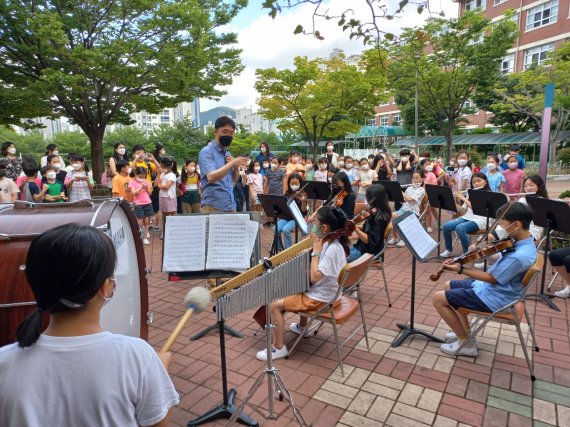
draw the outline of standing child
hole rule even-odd
[[[65,196],[64,187],[62,183],[56,180],[56,171],[49,165],[41,169],[42,174],[46,179],[46,183],[42,187],[42,191],[44,191],[44,203],[60,203],[66,201],[67,197]]]
[[[19,189],[15,182],[11,179],[7,177],[7,169],[3,164],[0,168],[0,203],[4,203],[16,201],[18,198]]]
[[[503,175],[506,181],[504,187],[506,194],[514,194],[521,193],[521,190],[525,176],[524,170],[518,168],[518,160],[516,156],[512,155],[507,159],[508,169],[503,172]]]
[[[161,240],[164,236],[164,228],[166,220],[166,216],[175,216],[177,209],[176,186],[176,174],[172,171],[173,165],[173,161],[169,158],[163,157],[160,161],[161,174],[156,177],[155,185],[159,190],[159,208],[162,215],[162,227]]]
[[[21,200],[34,203],[43,201],[44,196],[47,191],[47,186],[45,189],[38,186],[37,178],[38,170],[37,164],[35,160],[31,158],[23,158],[22,165],[23,171],[26,176],[25,180],[21,186]]]
[[[136,215],[143,238],[143,243],[146,245],[150,244],[150,234],[149,230],[150,226],[150,219],[154,216],[154,212],[150,196],[152,193],[152,189],[151,185],[146,178],[149,171],[144,167],[139,167],[134,168],[135,178],[128,183],[128,187],[133,197],[135,215]]]
[[[127,191],[129,182],[133,179],[130,176],[131,171],[130,164],[129,160],[118,160],[116,163],[116,170],[118,173],[113,177],[112,182],[112,193],[113,197],[119,197],[129,199],[132,201],[130,191],[127,198]]]
[[[412,185],[406,188],[406,189],[403,193],[403,197],[405,201],[402,205],[400,209],[392,214],[392,218],[396,218],[407,211],[412,211],[418,218],[420,215],[420,204],[425,194],[425,190],[423,187],[424,176],[423,171],[415,171],[412,176]],[[401,247],[405,246],[404,241],[399,241],[397,232],[394,228],[394,237],[388,241],[389,244],[395,244]]]
[[[448,184],[452,187],[454,192],[461,192],[466,190],[470,188],[471,176],[472,176],[471,161],[469,153],[465,151],[460,151],[457,156],[457,160],[458,168],[454,175],[454,178],[448,180]]]
[[[247,179],[247,183],[249,188],[249,193],[251,204],[252,211],[261,212],[263,209],[258,197],[259,194],[264,194],[264,181],[260,171],[261,171],[261,164],[257,160],[250,163],[248,171]]]
[[[78,155],[74,155],[70,157],[72,169],[66,176],[65,181],[65,186],[67,187],[69,200],[71,203],[79,200],[90,199],[91,197],[91,191],[93,187],[93,181],[89,175],[89,170],[86,164],[83,156]]]
[[[305,162],[305,180],[308,181],[313,181],[314,179],[315,172],[313,163],[312,159],[307,158]]]
[[[182,171],[180,179],[183,188],[182,205],[182,212],[185,214],[200,213],[201,193],[199,176],[196,171],[196,162],[190,159],[185,161],[185,165]]]
[[[359,180],[358,193],[357,202],[364,202],[366,198],[366,190],[371,186],[373,182],[378,180],[378,176],[375,170],[370,168],[370,164],[366,158],[362,158],[360,161],[360,170],[358,174],[360,179]]]
[[[345,168],[345,172],[348,177],[350,181],[353,192],[357,194],[358,192],[360,177],[358,172],[354,166],[354,159],[350,156],[345,156],[344,163]]]
[[[438,185],[438,179],[436,175],[433,171],[434,165],[429,159],[425,159],[420,162],[420,166],[424,173],[425,178],[424,180],[424,184],[434,185]],[[432,223],[435,218],[437,218],[437,209],[428,206],[425,218],[426,225],[427,225],[426,231],[429,233],[433,232]]]
[[[489,184],[491,191],[496,192],[504,192],[504,185],[506,181],[504,176],[498,169],[499,161],[496,155],[489,155],[487,158],[487,162],[485,175],[488,177]]]
[[[318,166],[318,170],[316,171],[315,172],[314,177],[314,181],[321,182],[327,182],[328,174],[328,161],[326,157],[322,157],[317,161]]]
[[[305,170],[304,166],[300,163],[300,153],[297,151],[292,151],[291,154],[290,159],[290,163],[287,164],[286,169],[286,173],[288,174],[297,173],[301,175],[304,179],[305,174]]]
[[[283,179],[285,175],[285,171],[279,167],[279,159],[275,157],[270,160],[270,169],[266,173],[264,180],[264,190],[265,194],[276,195],[283,195]]]

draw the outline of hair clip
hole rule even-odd
[[[84,307],[84,304],[79,304],[63,298],[57,300],[67,308],[76,309]]]

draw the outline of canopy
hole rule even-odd
[[[346,138],[348,139],[371,138],[385,136],[406,136],[406,132],[402,126],[362,126],[358,133],[351,133],[347,134]]]
[[[451,137],[453,145],[524,145],[540,144],[541,140],[541,132],[521,132],[519,133],[502,133],[455,135]],[[444,136],[432,136],[430,137],[422,137],[418,138],[418,145],[423,146],[443,146],[447,144]],[[415,146],[415,137],[409,137],[394,142],[392,146]],[[556,143],[566,138],[570,137],[570,131],[561,131],[557,138]]]

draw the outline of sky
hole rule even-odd
[[[238,47],[243,50],[241,56],[245,69],[239,76],[234,77],[233,84],[222,88],[228,93],[219,100],[201,99],[201,110],[205,111],[218,106],[237,108],[249,107],[257,110],[256,100],[259,96],[254,87],[256,69],[274,67],[279,69],[292,68],[294,56],[306,56],[311,59],[318,57],[328,57],[334,48],[341,48],[347,56],[360,53],[364,48],[361,40],[350,41],[347,33],[343,33],[336,20],[317,20],[316,25],[325,39],[321,41],[310,35],[293,35],[294,28],[299,24],[307,28],[312,28],[313,5],[298,6],[280,13],[273,19],[267,15],[268,10],[262,9],[262,0],[250,0],[248,7],[242,11],[225,30],[238,33]],[[414,5],[408,5],[398,19],[380,21],[381,30],[398,34],[403,27],[421,26],[430,15],[426,12],[418,14]],[[355,16],[364,20],[368,16],[365,2],[361,0],[326,0],[326,5],[331,12],[340,14],[350,6]],[[444,11],[446,17],[456,17],[458,12],[458,3],[451,0],[430,0],[431,13]],[[397,8],[398,0],[385,0],[391,12]]]

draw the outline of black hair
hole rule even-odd
[[[300,152],[296,150],[294,150],[290,152],[290,156],[300,156]]]
[[[49,164],[45,165],[47,166],[42,167],[40,171],[42,176],[44,176],[47,172],[47,171],[51,170],[55,171],[55,169]]]
[[[345,165],[346,165],[347,160],[352,160],[354,163],[354,159],[353,157],[349,155],[345,155],[344,157]]]
[[[260,147],[263,146],[265,146],[266,150],[265,156],[269,156],[270,154],[270,148],[268,143],[264,141],[260,143]]]
[[[216,129],[230,125],[235,131],[236,127],[236,123],[231,117],[227,116],[221,116],[217,118],[215,122],[214,127]]]
[[[388,223],[391,221],[391,217],[392,211],[390,207],[385,189],[383,185],[379,184],[368,186],[365,193],[369,204],[371,200],[375,200],[370,204],[378,210],[375,216],[375,220],[377,223],[384,222]]]
[[[527,180],[531,180],[538,188],[538,190],[535,195],[536,197],[540,197],[548,199],[549,198],[546,186],[542,178],[538,175],[530,175],[532,176],[527,176],[523,181],[523,192],[524,190],[524,184]]]
[[[379,161],[385,161],[385,159],[383,155],[381,154],[377,154],[374,158],[372,166],[372,170],[373,168],[375,170],[377,166]],[[383,165],[384,169],[386,167],[385,164]]]
[[[74,154],[70,156],[70,160],[71,162],[80,161],[84,163],[84,168],[86,173],[90,172],[89,171],[89,169],[84,157],[78,154]]]
[[[190,164],[190,163],[194,163],[196,164],[195,160],[191,159],[187,159],[184,163],[184,168],[183,166],[180,178],[181,176],[181,182],[185,184],[188,177],[188,173],[186,169]],[[196,169],[194,173],[197,174],[197,173]]]
[[[488,178],[485,174],[480,172],[477,172],[472,174],[470,184],[471,188],[474,189],[473,180],[475,178],[479,178],[485,180],[485,185],[484,187],[479,189],[479,190],[486,191],[491,191]]]
[[[180,175],[179,171],[178,173],[177,161],[174,159],[172,159],[172,171],[175,175],[178,178]]]
[[[318,159],[317,164],[320,163],[324,163],[322,162],[326,163],[327,167],[328,167],[329,162],[327,157],[322,157]]]
[[[22,159],[22,169],[24,173],[27,177],[32,177],[37,175],[39,169],[37,163],[35,159],[31,157],[26,157]]]
[[[411,153],[410,149],[406,148],[404,148],[400,150],[399,154],[402,155],[410,155]]]
[[[247,169],[249,173],[254,173],[255,162],[256,163],[258,163],[261,167],[261,163],[257,160],[251,160],[249,164]]]
[[[59,159],[59,155],[58,155],[51,154],[47,156],[46,159],[47,164],[50,164],[52,159],[55,158]]]
[[[373,159],[374,161],[375,156],[374,154],[369,154],[367,158],[368,159]]]
[[[331,232],[345,228],[346,224],[347,218],[344,212],[340,209],[335,207],[327,206],[322,206],[316,214],[317,219],[320,224],[329,226]],[[342,246],[345,252],[346,256],[348,256],[350,252],[350,242],[347,236],[339,236],[339,242]]]
[[[364,160],[368,165],[368,159],[366,158],[361,158],[358,162],[360,165]]]
[[[500,217],[506,209],[507,211],[502,218],[510,222],[520,221],[524,230],[529,230],[531,223],[533,219],[533,212],[531,207],[525,204],[518,202],[513,202],[509,207],[508,203],[500,207],[497,211],[497,217]]]
[[[342,182],[344,186],[344,190],[348,193],[346,194],[353,194],[352,185],[348,176],[344,171],[340,171],[335,174],[333,178],[333,184],[338,181]]]
[[[126,148],[125,144],[122,142],[118,142],[114,144],[114,149],[113,153],[112,158],[114,158],[116,163],[120,160],[124,160],[126,157],[126,153],[127,151],[125,149],[125,155],[121,155],[118,153],[117,152],[118,147],[121,145],[125,146],[125,148]]]
[[[41,334],[42,312],[58,313],[80,309],[96,295],[106,280],[113,276],[116,264],[116,254],[112,241],[102,231],[90,226],[75,224],[65,224],[44,232],[32,241],[27,255],[25,275],[36,299],[38,308],[21,322],[17,330],[17,340],[20,347],[28,347],[35,343]],[[47,276],[46,271],[52,273]]]
[[[142,166],[137,166],[139,167],[135,167],[134,171],[133,171],[135,175],[137,175],[144,174],[146,177],[148,174],[148,170],[147,168]]]
[[[174,163],[172,159],[167,157],[164,157],[160,159],[160,165],[166,167],[173,167],[173,163]]]
[[[155,145],[155,149],[152,153],[153,155],[156,159],[160,159],[161,158],[160,153],[161,150],[164,149],[164,145],[160,143],[156,143]]]
[[[498,166],[500,164],[499,160],[496,154],[492,153],[487,155],[487,161],[490,157],[491,158],[497,163]]]
[[[57,147],[57,145],[52,143],[51,143],[46,146],[46,155],[50,155],[50,153],[54,151]]]
[[[14,143],[9,141],[5,141],[2,145],[0,151],[2,156],[5,157],[7,156],[8,152],[9,151],[7,151],[10,146],[15,145]]]
[[[297,173],[293,173],[289,175],[287,179],[287,186],[286,195],[291,195],[289,194],[295,193],[291,190],[290,185],[290,181],[293,179],[298,179],[300,184],[303,182],[301,175]]]
[[[130,162],[126,160],[118,160],[116,163],[116,168],[117,172],[120,172],[123,168],[124,167],[130,165]]]
[[[462,154],[465,154],[467,157],[467,162],[466,166],[472,169],[472,163],[471,156],[469,152],[465,150],[462,150],[458,152],[455,157],[456,159],[456,161],[458,161],[458,157]]]
[[[5,166],[6,165],[0,165],[0,179],[2,179],[6,177],[7,170]]]
[[[136,152],[141,150],[146,151],[144,147],[145,146],[139,145],[135,145],[132,149],[131,151],[133,155]]]

